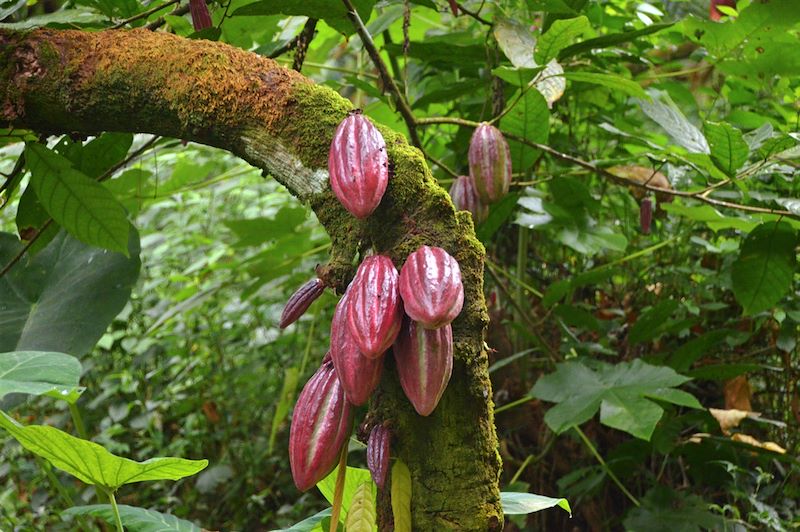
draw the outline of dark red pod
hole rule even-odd
[[[433,412],[446,388],[452,372],[453,362],[453,352],[452,329],[450,325],[435,329],[426,329],[406,317],[400,333],[394,345],[393,350],[400,382],[407,397],[420,415],[427,416]]]
[[[354,340],[347,324],[347,309],[349,290],[338,303],[332,320],[330,338],[330,354],[338,376],[348,400],[351,404],[359,406],[366,403],[380,381],[383,365],[383,356],[372,358],[363,355]]]
[[[471,213],[476,224],[485,219],[488,214],[488,206],[482,203],[475,189],[472,179],[468,176],[459,176],[453,183],[449,191],[450,195],[457,210],[466,210]]]
[[[488,204],[496,202],[503,198],[508,192],[511,182],[512,172],[511,157],[509,147],[502,133],[496,128],[487,123],[482,123],[476,129],[471,139],[468,154],[470,176],[473,180],[476,192],[483,203]]]
[[[391,431],[383,425],[375,425],[371,431],[368,439],[366,455],[367,465],[373,479],[380,489],[384,487],[389,467],[390,450],[391,442]]]
[[[315,278],[307,282],[291,295],[283,310],[279,326],[282,329],[293,323],[303,315],[311,304],[323,293],[325,287],[323,281]]]
[[[651,226],[653,214],[653,206],[651,198],[643,198],[640,204],[640,228],[642,233],[646,235],[651,233]]]
[[[189,6],[191,17],[195,31],[199,31],[211,27],[213,23],[210,14],[208,7],[205,0],[189,0]]]
[[[416,321],[426,328],[434,329],[449,324],[461,312],[464,297],[463,286],[458,262],[442,248],[436,247],[422,246],[409,256],[401,269],[399,281],[399,288],[405,312],[411,319]]]
[[[345,397],[345,392],[338,379],[332,361],[325,361],[305,385],[296,403],[291,424],[289,446],[289,456],[291,469],[294,481],[299,490],[306,491],[326,476],[336,466],[342,446],[346,443],[351,427],[351,408]]]
[[[398,287],[399,275],[390,258],[382,255],[373,255],[364,259],[348,289],[350,293],[347,307],[348,323],[351,334],[362,354],[372,358],[379,357],[391,346],[397,336],[402,322],[403,308]]]
[[[380,203],[388,184],[388,159],[385,142],[381,134],[370,121],[359,112],[354,112],[344,119],[336,129],[329,152],[328,166],[331,188],[344,207],[354,216],[361,219],[368,217]]]

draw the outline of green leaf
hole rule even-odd
[[[127,532],[201,532],[201,528],[190,521],[178,518],[172,515],[137,507],[119,504],[118,509],[122,522]],[[60,516],[90,516],[100,518],[113,527],[116,521],[111,505],[107,504],[92,505],[72,507],[62,512]]]
[[[32,395],[46,395],[64,400],[72,404],[77,400],[84,389],[78,385],[81,374],[81,363],[74,357],[66,354],[54,352],[19,351],[0,354],[0,400],[8,393],[20,393]]]
[[[638,438],[648,441],[663,413],[663,409],[649,398],[696,408],[702,408],[697,401],[691,401],[689,394],[674,394],[668,390],[687,382],[688,378],[678,374],[670,368],[651,365],[637,359],[630,362],[623,362],[615,365],[599,364],[597,369],[591,369],[579,362],[572,361],[559,364],[555,372],[540,378],[531,391],[532,396],[558,404],[545,414],[545,421],[552,430],[559,434],[590,419],[600,410],[600,420],[603,424],[629,433]]]
[[[572,44],[582,35],[590,29],[589,19],[582,15],[575,18],[556,20],[544,34],[539,39],[534,57],[537,64],[546,64],[552,59],[556,58],[561,50]]]
[[[309,532],[319,529],[318,525],[327,517],[331,516],[332,512],[332,508],[327,508],[295,524],[288,528],[276,532]]]
[[[71,161],[74,167],[92,179],[97,179],[116,164],[124,159],[132,145],[133,135],[129,133],[104,133],[84,145],[76,142],[69,145],[64,155]]]
[[[485,244],[489,242],[492,237],[509,218],[513,213],[520,194],[511,192],[497,203],[490,207],[490,212],[486,220],[479,225],[476,230],[477,235],[480,241]]]
[[[741,131],[726,123],[715,123],[707,122],[704,127],[704,134],[710,146],[711,154],[712,159],[717,166],[730,177],[734,177],[737,171],[747,159],[749,152],[749,148],[743,137]]]
[[[549,136],[550,118],[550,113],[544,97],[539,91],[529,87],[525,91],[518,102],[520,91],[514,93],[509,102],[518,101],[502,119],[501,128],[504,132],[510,133],[524,138],[529,141],[543,144],[547,142]],[[539,155],[539,151],[515,140],[508,139],[514,172],[523,172],[533,164]]]
[[[638,102],[643,112],[665,130],[675,142],[692,153],[710,154],[708,143],[699,129],[690,123],[678,107],[665,92],[656,92],[651,94],[653,101],[639,100]]]
[[[746,237],[741,247],[739,256],[733,264],[731,273],[734,294],[737,300],[742,306],[744,315],[753,315],[768,309],[777,304],[782,297],[789,292],[796,267],[796,252],[797,236],[793,227],[785,222],[767,222],[759,225]]]
[[[709,504],[695,495],[678,492],[667,486],[657,485],[650,489],[641,501],[641,505],[632,509],[624,521],[625,529],[634,532],[687,532],[701,530],[717,530],[725,526],[723,518],[709,511]]]
[[[117,251],[127,255],[130,226],[124,209],[105,187],[74,168],[67,159],[37,143],[27,144],[25,155],[28,167],[31,173],[31,183],[41,204],[54,220],[77,238],[83,242],[113,251]]]
[[[343,491],[341,513],[341,520],[346,518],[354,496],[358,487],[363,483],[368,482],[372,482],[369,470],[361,468],[348,467],[346,472],[345,483]],[[338,468],[334,468],[330,474],[317,483],[317,487],[326,499],[333,505],[333,501],[336,479]]]
[[[637,320],[631,328],[629,334],[628,339],[631,344],[636,344],[651,340],[660,334],[664,327],[668,325],[667,319],[675,312],[679,306],[679,301],[668,299],[657,304],[639,316]]]
[[[45,459],[55,467],[76,477],[85,483],[99,486],[111,491],[115,491],[124,484],[153,480],[176,480],[196,474],[207,466],[208,460],[189,460],[180,458],[164,457],[153,458],[143,462],[138,462],[114,455],[96,443],[78,438],[52,427],[35,425],[27,426],[20,425],[4,412],[0,412],[0,425],[8,431],[24,448]]]
[[[638,98],[649,101],[650,97],[639,84],[634,81],[611,74],[588,72],[566,72],[564,76],[567,80],[594,84],[604,86],[616,91]]]
[[[733,332],[728,329],[717,329],[689,341],[680,346],[669,358],[667,364],[677,371],[681,372],[689,370],[693,363],[713,347],[718,346]]]
[[[557,506],[572,515],[571,509],[567,500],[563,498],[553,498],[529,493],[511,492],[501,492],[500,495],[504,515],[517,515],[528,514],[555,507]]]
[[[343,3],[326,0],[262,0],[241,7],[235,10],[231,16],[257,16],[281,14],[286,15],[315,17],[323,20],[334,29],[346,36],[355,33],[353,25],[347,16],[347,11]],[[366,23],[375,4],[375,0],[353,0],[352,2],[362,21]]]
[[[42,206],[37,197],[33,187],[30,182],[21,196],[17,207],[16,222],[17,231],[20,236],[21,240],[28,242],[40,231],[51,218]],[[28,256],[33,256],[46,247],[59,231],[59,225],[53,221],[48,225],[43,235],[39,236],[27,252]]]
[[[500,16],[494,19],[493,32],[498,44],[503,52],[510,61],[514,67],[532,69],[538,65],[534,59],[534,48],[536,45],[536,40],[533,36],[530,27],[523,24],[517,21]]]
[[[609,34],[583,41],[566,47],[559,53],[558,58],[561,60],[583,53],[590,52],[594,50],[606,48],[635,40],[640,37],[656,33],[664,29],[671,27],[675,23],[656,23],[637,30]]]
[[[22,21],[14,23],[0,23],[0,29],[23,30],[43,26],[53,26],[74,27],[80,25],[87,25],[104,21],[104,17],[96,11],[80,7],[69,9],[63,9],[47,14],[29,17]]]
[[[360,484],[357,489],[351,502],[350,508],[345,521],[345,529],[349,532],[371,532],[377,529],[377,521],[375,497],[375,493],[373,487],[374,483],[371,481]]]
[[[308,217],[307,208],[289,205],[281,207],[273,217],[264,217],[234,220],[225,220],[224,224],[234,232],[238,239],[233,245],[237,247],[259,246],[268,241],[275,241],[287,234],[296,233]]]
[[[272,454],[279,429],[286,417],[293,404],[299,378],[299,371],[297,367],[290,367],[285,370],[283,384],[275,410],[272,421],[270,435],[268,441],[268,454]]]
[[[137,280],[140,266],[138,233],[131,227],[129,259],[118,253],[111,253],[79,242],[61,231],[49,245],[31,260],[21,262],[0,279],[0,299],[4,310],[0,315],[0,351],[55,351],[79,356],[91,349],[129,299],[132,287]],[[22,246],[12,234],[0,233],[0,263],[6,264],[18,253]]]
[[[543,11],[547,13],[573,15],[577,14],[576,10],[565,2],[564,0],[526,0],[526,2],[530,11]]]
[[[392,467],[391,476],[391,501],[395,530],[397,532],[412,532],[411,519],[411,508],[412,486],[411,474],[407,466],[398,458]]]

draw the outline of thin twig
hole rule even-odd
[[[609,476],[612,480],[629,499],[635,506],[639,507],[640,503],[636,498],[624,485],[609,467],[592,443],[579,427],[576,424],[573,428],[590,451],[600,464],[602,468]]]
[[[425,157],[430,161],[439,167],[456,180],[459,176],[455,171],[449,168],[449,167],[439,160],[430,155],[426,150],[422,150]]]
[[[180,0],[169,0],[161,5],[155,7],[146,11],[139,13],[112,26],[112,29],[118,29],[123,27],[134,21],[146,18],[155,13],[172,5],[179,3]]]
[[[490,27],[493,27],[493,23],[481,17],[477,12],[473,12],[463,7],[462,3],[456,3],[457,8],[465,14],[471,17],[481,23]]]
[[[25,254],[45,231],[53,221],[53,219],[49,218],[42,227],[31,239],[9,262],[0,272],[0,278],[2,278]]]
[[[162,16],[150,23],[144,26],[144,28],[153,31],[163,26],[166,22],[165,16]],[[189,4],[182,6],[178,7],[169,13],[168,12],[168,16],[180,16],[184,15],[190,11]]]

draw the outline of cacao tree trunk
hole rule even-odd
[[[372,247],[390,256],[399,268],[406,256],[423,244],[443,247],[460,261],[465,289],[464,311],[454,323],[455,361],[452,379],[438,407],[430,417],[419,417],[404,396],[391,362],[369,412],[370,423],[388,420],[397,436],[395,450],[412,472],[412,517],[414,530],[498,530],[503,527],[498,484],[500,469],[484,335],[488,319],[482,289],[484,248],[476,238],[469,213],[456,213],[447,193],[434,181],[421,153],[395,132],[382,127],[392,171],[386,195],[376,213],[361,222],[343,210],[328,186],[327,153],[335,127],[352,107],[349,101],[266,58],[222,44],[141,30],[89,32],[41,29],[28,32],[0,31],[0,121],[13,127],[54,134],[69,133],[92,135],[107,131],[150,133],[195,141],[227,150],[260,168],[286,186],[299,200],[309,203],[333,240],[330,263],[319,273],[341,292],[353,275],[352,258]],[[391,528],[391,510],[384,495],[380,507],[382,528]]]

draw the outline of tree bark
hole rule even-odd
[[[43,29],[27,32],[0,31],[0,121],[42,133],[98,134],[105,131],[145,132],[185,139],[225,149],[267,172],[313,209],[332,238],[331,262],[319,273],[341,292],[353,275],[353,257],[372,248],[391,257],[398,267],[420,244],[443,246],[461,265],[465,289],[465,308],[454,323],[455,361],[452,379],[437,409],[428,417],[419,417],[404,396],[391,361],[370,407],[369,424],[388,420],[396,434],[393,452],[407,464],[412,474],[412,517],[414,530],[501,530],[502,514],[499,497],[500,458],[497,449],[488,361],[483,339],[488,319],[482,290],[484,249],[475,235],[469,213],[456,213],[447,193],[435,182],[421,154],[398,134],[379,125],[387,143],[391,173],[389,187],[378,210],[364,222],[356,219],[341,207],[328,186],[327,155],[333,131],[352,107],[349,101],[266,58],[219,43],[187,39],[142,30],[89,32]],[[390,511],[383,505],[381,523],[391,523]]]

